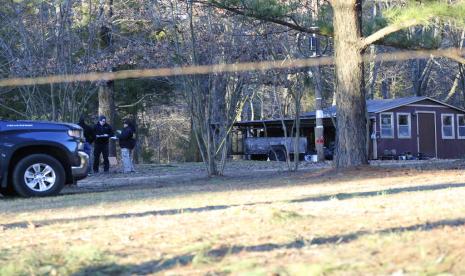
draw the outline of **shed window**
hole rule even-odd
[[[443,114],[441,115],[442,125],[442,138],[445,139],[454,139],[454,118],[453,114]]]
[[[380,126],[381,130],[381,137],[384,138],[393,138],[394,136],[394,131],[393,114],[391,113],[383,113],[379,116],[381,117],[381,122]]]
[[[465,115],[457,115],[457,130],[458,138],[463,139],[465,139]]]
[[[411,117],[409,113],[399,113],[397,114],[398,134],[398,138],[411,138]]]

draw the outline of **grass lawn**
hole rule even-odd
[[[179,184],[118,189],[95,193],[73,194],[41,199],[0,199],[0,275],[120,275],[162,274],[171,275],[314,275],[406,274],[423,275],[447,273],[465,275],[465,172],[461,170],[433,170],[423,171],[408,169],[364,168],[357,170],[338,172],[327,169],[316,172],[284,173],[260,173],[254,177],[229,177],[202,180],[185,185]]]

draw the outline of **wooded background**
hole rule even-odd
[[[230,0],[180,1],[174,0],[0,0],[0,78],[77,74],[91,72],[111,72],[132,69],[176,67],[180,66],[296,59],[336,55],[336,65],[273,70],[155,78],[0,87],[0,118],[5,119],[37,119],[74,122],[84,113],[94,120],[99,113],[106,114],[116,128],[121,127],[122,118],[132,117],[138,126],[139,147],[136,155],[141,162],[205,161],[210,174],[221,174],[225,164],[230,127],[234,121],[293,117],[300,111],[350,102],[348,110],[359,104],[364,112],[365,105],[356,100],[348,100],[351,94],[340,89],[348,89],[363,99],[414,96],[430,96],[465,109],[465,68],[459,57],[455,59],[433,56],[429,58],[398,61],[361,63],[351,56],[350,47],[338,54],[334,45],[357,42],[359,38],[367,37],[360,46],[353,46],[358,53],[375,57],[383,53],[415,49],[462,48],[465,40],[465,5],[463,1],[374,1],[336,0],[330,1]],[[354,62],[361,64],[361,78],[350,81],[356,88],[344,88],[339,77],[339,91],[336,86],[338,73],[335,69]],[[341,161],[342,166],[365,162],[361,156],[358,160]],[[366,130],[362,126],[355,138]],[[340,146],[340,156],[347,155]],[[363,113],[353,115],[363,119]],[[315,101],[321,94],[322,102]]]

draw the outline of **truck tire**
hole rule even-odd
[[[271,161],[286,161],[286,154],[287,156],[286,149],[283,147],[273,147],[269,152],[268,156]]]
[[[54,158],[46,154],[34,154],[25,157],[17,163],[13,171],[12,178],[13,188],[20,196],[27,197],[39,197],[56,195],[61,191],[65,184],[66,177],[65,176],[65,171],[61,163]]]

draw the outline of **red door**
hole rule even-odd
[[[436,131],[435,118],[435,114],[431,113],[418,113],[418,148],[420,153],[427,157],[436,157]]]

